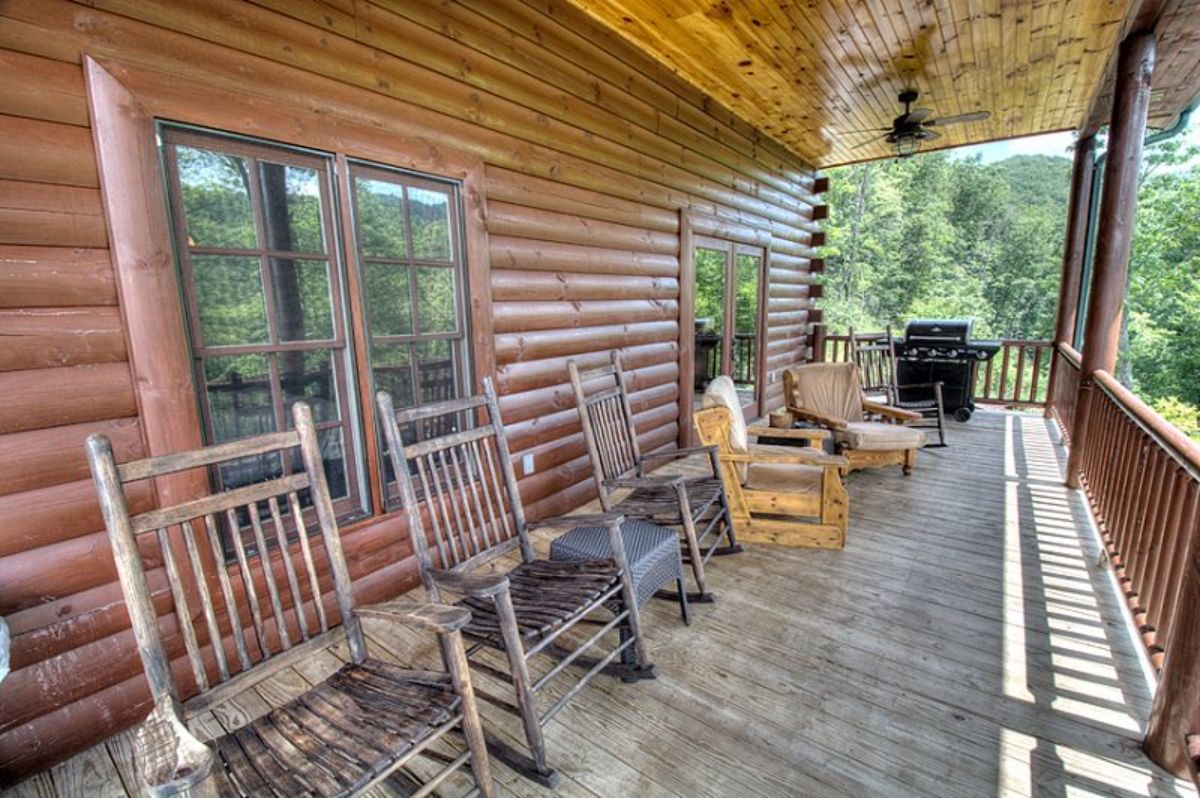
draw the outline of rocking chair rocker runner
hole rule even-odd
[[[690,563],[698,592],[686,598],[703,603],[714,601],[707,588],[704,568],[713,555],[741,552],[724,489],[715,446],[699,446],[641,454],[630,404],[628,386],[618,353],[612,352],[612,365],[581,371],[574,360],[567,363],[580,414],[584,437],[591,461],[595,481],[603,509],[662,525],[681,528],[681,542]],[[647,476],[647,464],[682,458],[697,454],[707,455],[712,474],[701,477]],[[600,380],[613,382],[589,394],[584,386]],[[613,499],[613,490],[630,489],[630,493],[619,501]],[[725,547],[718,546],[722,536],[728,541]]]
[[[109,439],[97,433],[87,440],[88,456],[154,707],[136,736],[135,749],[141,773],[152,795],[254,796],[359,795],[424,754],[430,762],[449,761],[419,791],[426,795],[469,760],[476,784],[470,795],[493,796],[493,785],[460,630],[471,617],[461,608],[396,601],[356,608],[309,405],[298,401],[292,408],[295,429],[191,451],[116,465]],[[351,661],[321,683],[265,715],[205,745],[190,733],[183,720],[342,640],[347,641]],[[123,485],[249,457],[275,458],[287,468],[298,445],[304,470],[130,517]],[[410,670],[369,657],[360,618],[375,618],[436,631],[447,672]],[[190,667],[189,678],[173,674],[143,560],[152,548],[165,568],[174,614]],[[440,738],[459,727],[467,746],[459,755],[430,749]],[[317,566],[321,544],[333,586],[324,590]],[[227,564],[222,535],[237,557]],[[305,510],[300,494],[306,490],[313,506]],[[320,532],[310,537],[306,525],[314,523]]]
[[[492,382],[484,378],[484,394],[396,412],[390,394],[381,391],[376,395],[393,468],[397,478],[422,579],[431,600],[439,603],[444,592],[463,597],[455,605],[471,610],[472,618],[461,630],[470,642],[469,666],[512,685],[517,704],[477,688],[479,697],[521,718],[530,757],[489,735],[491,752],[535,781],[553,788],[562,777],[548,766],[543,728],[594,675],[604,670],[628,681],[655,677],[644,647],[635,595],[620,529],[624,517],[615,513],[574,516],[531,523],[526,522]],[[579,527],[605,527],[613,558],[585,561],[555,561],[536,558],[528,535],[531,528],[571,529]],[[409,424],[427,425],[437,417],[478,414],[482,407],[487,423],[405,445],[401,429]],[[535,700],[548,683],[572,664],[589,668],[583,676],[543,712]],[[586,621],[600,627],[574,650],[563,649],[564,633]],[[620,643],[598,659],[583,654],[614,628],[620,633]],[[505,573],[477,569],[516,549],[521,562]],[[531,676],[529,662],[542,652],[560,661],[536,680]],[[505,653],[508,673],[473,656],[488,648]],[[608,610],[612,618],[595,621],[587,617],[600,608]],[[633,665],[615,661],[631,648]],[[433,551],[426,529],[432,527]]]

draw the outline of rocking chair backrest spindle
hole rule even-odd
[[[628,399],[629,390],[618,353],[612,352],[612,364],[581,371],[575,361],[569,361],[568,366],[578,405],[583,409],[582,428],[602,506],[606,512],[611,508],[605,481],[624,478],[631,475],[641,475],[642,459],[632,412]],[[585,387],[594,382],[600,382],[604,387],[589,394]]]
[[[885,403],[896,401],[896,360],[894,338],[889,324],[883,333],[856,333],[851,329],[848,336],[853,361],[858,368],[862,390],[870,397],[880,396]]]
[[[484,378],[484,395],[452,400],[396,412],[391,395],[383,391],[376,394],[392,463],[397,478],[424,584],[433,602],[440,600],[440,592],[430,573],[433,567],[455,572],[468,570],[519,547],[526,562],[534,559],[494,389],[489,378]],[[486,408],[486,424],[405,445],[399,431],[408,424],[456,414],[477,414],[481,408]],[[432,529],[432,551],[426,526]]]
[[[346,635],[355,663],[366,657],[362,632],[352,613],[354,603],[351,582],[341,545],[310,407],[299,401],[292,408],[295,429],[244,439],[193,451],[116,464],[108,438],[95,434],[87,440],[87,451],[139,650],[155,701],[169,696],[177,705],[186,694],[199,693],[183,707],[192,714],[264,678],[308,652]],[[216,492],[208,496],[130,516],[124,490],[125,484],[242,459],[278,457],[282,475],[264,482]],[[174,679],[158,622],[155,599],[163,594],[163,577],[153,572],[161,564],[195,687]],[[297,447],[303,464],[292,472]],[[309,536],[313,523],[322,534]],[[234,559],[228,562],[226,551],[231,545]]]

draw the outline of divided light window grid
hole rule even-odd
[[[290,403],[302,399],[312,404],[330,487],[339,512],[350,517],[363,512],[363,493],[353,449],[355,413],[351,411],[347,387],[348,353],[341,273],[331,215],[331,172],[329,158],[165,127],[163,146],[197,382],[207,441],[212,444],[290,428]],[[273,455],[223,465],[216,476],[224,489],[277,477],[300,467]]]
[[[463,396],[467,362],[462,253],[459,208],[454,185],[351,160],[349,166],[356,250],[363,293],[373,389],[391,392],[397,410]],[[446,434],[469,422],[454,415],[430,419],[418,429],[402,429],[405,442]],[[398,489],[383,439],[379,441],[388,500],[396,500]]]

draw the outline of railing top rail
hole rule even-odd
[[[1044,347],[1051,346],[1054,342],[1044,339],[1001,339],[1000,343],[1004,346],[1037,346]]]
[[[1082,357],[1081,353],[1068,344],[1060,342],[1057,347],[1059,353],[1067,359],[1077,369],[1081,367]]]
[[[1195,479],[1200,480],[1200,446],[1118,382],[1110,373],[1099,369],[1093,376],[1097,384],[1116,403],[1148,434],[1188,470]]]

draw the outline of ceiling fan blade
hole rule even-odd
[[[941,126],[987,120],[992,114],[988,111],[978,111],[944,118],[930,120],[923,123],[926,127],[935,126]]]
[[[923,130],[920,135],[922,141],[931,141],[940,138],[942,134],[932,130]]]
[[[907,113],[905,121],[910,123],[917,122],[922,122],[930,117],[933,113],[929,108],[921,107],[910,109],[912,110]]]
[[[881,127],[879,128],[874,128],[854,130],[844,131],[840,131],[842,135],[850,135],[870,133],[890,132],[893,128],[889,127]]]

